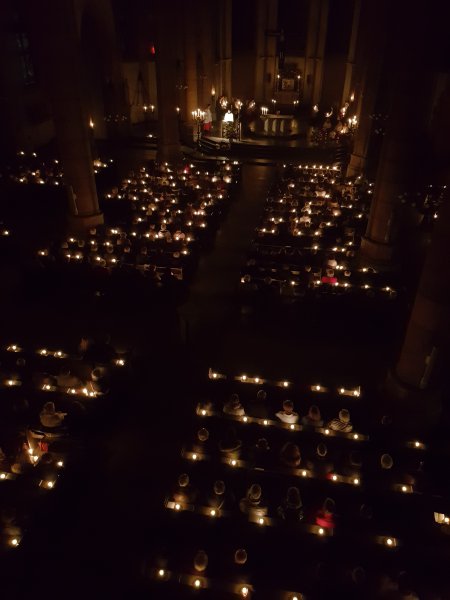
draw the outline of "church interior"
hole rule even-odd
[[[6,0],[0,3],[0,272],[0,585],[5,598],[71,598],[315,600],[329,599],[444,600],[450,597],[450,480],[444,468],[450,457],[450,400],[445,376],[450,365],[450,44],[444,2],[418,6],[398,0]]]

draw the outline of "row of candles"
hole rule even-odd
[[[267,385],[275,387],[289,388],[290,390],[297,387],[294,383],[288,380],[273,380],[256,376],[250,376],[246,374],[228,376],[225,374],[209,369],[208,375],[209,379],[216,381],[230,379],[241,383],[261,385]],[[337,392],[339,395],[343,395],[355,397],[361,397],[361,387],[359,386],[352,388],[341,386],[335,389],[317,383],[309,386],[298,386],[300,390],[306,388],[313,392],[326,393],[333,393]]]

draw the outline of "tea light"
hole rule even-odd
[[[289,386],[289,382],[288,381],[284,381],[283,383],[283,387],[285,387],[285,388]]]
[[[354,478],[353,480],[353,484],[355,485],[359,485],[360,481],[359,478]]]
[[[247,423],[248,421],[248,417],[246,416],[244,416],[242,420],[243,420],[244,423]]]
[[[246,586],[245,586],[241,588],[241,596],[245,598],[248,597],[249,592],[249,588]]]
[[[158,574],[159,577],[164,577],[165,573],[164,569],[159,569]]]
[[[258,520],[258,524],[260,525],[264,525],[264,518],[260,517]]]
[[[230,462],[231,466],[236,466],[237,462],[235,459],[232,459]]]
[[[324,535],[324,530],[323,528],[319,528],[318,530],[318,534],[320,535]]]
[[[211,509],[209,514],[211,515],[209,516],[215,517],[216,515],[217,514],[215,509]]]
[[[193,461],[196,461],[198,457],[197,458],[197,454],[193,453],[195,454],[192,454],[192,457],[191,457]]]
[[[195,579],[194,582],[194,587],[198,589],[201,587],[201,580],[199,579]]]
[[[181,505],[178,503],[176,503],[174,507],[176,511],[179,511],[181,509]]]
[[[325,435],[329,435],[330,432],[329,429],[325,429],[324,432]]]

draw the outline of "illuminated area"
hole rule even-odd
[[[160,600],[253,598],[288,600],[335,598],[449,598],[450,583],[447,572],[450,525],[450,493],[446,473],[450,408],[448,393],[450,242],[450,42],[445,2],[407,8],[396,2],[254,0],[143,2],[139,0],[80,0],[44,2],[6,0],[1,4],[0,217],[0,560],[2,597],[153,598]]]

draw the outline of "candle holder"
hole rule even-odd
[[[203,111],[199,108],[195,109],[197,110],[192,111],[192,116],[195,123],[196,121],[197,127],[197,136],[196,141],[197,147],[200,151],[200,147],[201,131],[202,125],[205,119],[205,112]]]

